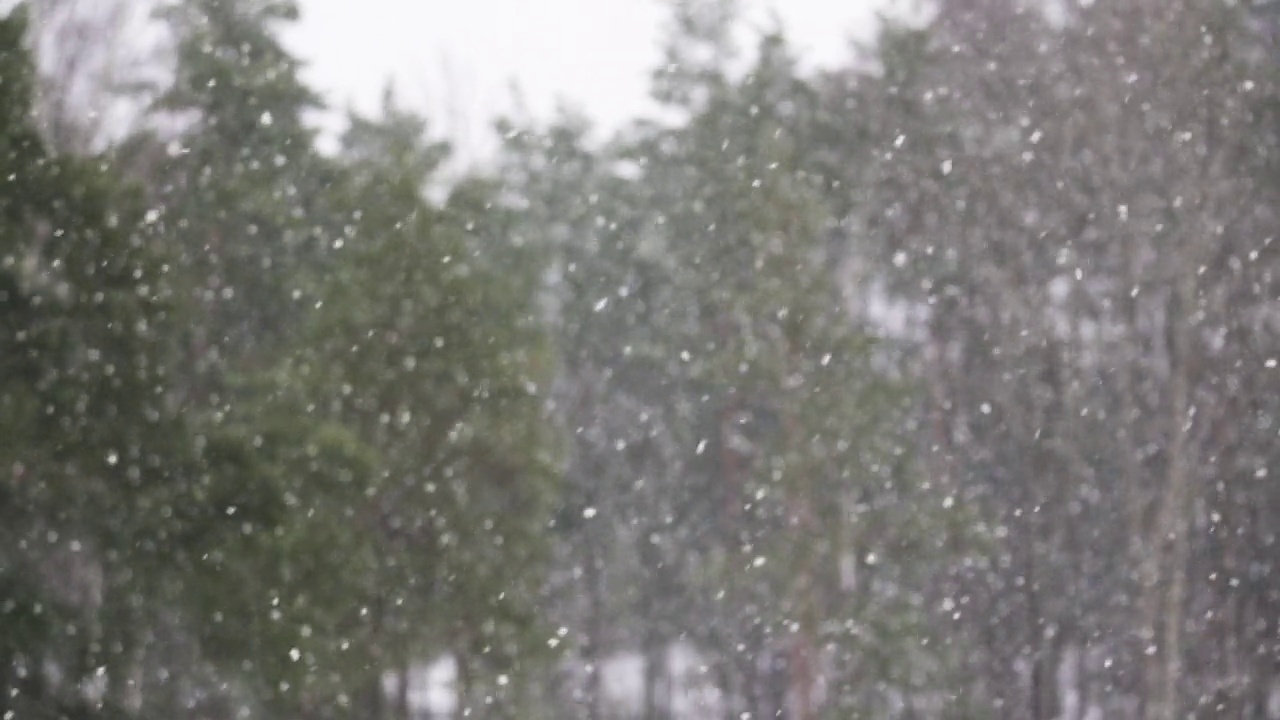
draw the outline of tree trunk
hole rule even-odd
[[[398,720],[412,720],[412,710],[410,703],[411,664],[407,658],[402,658],[398,680],[395,707],[395,713]]]
[[[739,713],[737,707],[738,695],[735,690],[732,680],[732,671],[730,662],[722,660],[716,664],[715,671],[717,686],[721,694],[721,711],[725,720],[739,720]]]
[[[646,720],[661,720],[666,717],[668,709],[662,706],[659,696],[659,685],[667,674],[665,644],[662,639],[652,627],[652,621],[649,622],[650,627],[646,628],[644,640],[644,684],[642,717]]]
[[[793,638],[790,650],[790,687],[789,691],[790,707],[788,718],[795,720],[810,720],[814,717],[813,702],[814,669],[813,664],[813,648],[808,631],[802,630]]]
[[[1167,318],[1171,372],[1170,383],[1170,438],[1165,483],[1147,552],[1142,575],[1144,590],[1142,633],[1149,645],[1146,649],[1144,717],[1148,720],[1175,720],[1178,714],[1178,679],[1181,674],[1181,645],[1186,586],[1186,568],[1189,550],[1187,517],[1193,471],[1188,437],[1191,428],[1189,367],[1190,330],[1187,312],[1194,301],[1193,279],[1179,279]]]
[[[455,720],[462,720],[470,716],[471,674],[468,656],[466,652],[464,643],[459,643],[459,647],[455,651],[455,701],[454,716]]]
[[[383,653],[384,632],[385,624],[384,602],[381,595],[376,595],[371,605],[370,615],[371,663],[373,671],[366,690],[365,706],[367,720],[383,720],[386,716],[386,698],[382,682],[382,673],[384,660]]]
[[[375,669],[374,676],[368,680],[365,690],[365,720],[382,720],[385,716],[385,698],[383,690],[381,673]]]
[[[604,593],[602,573],[602,561],[597,552],[596,542],[588,541],[586,545],[586,559],[584,572],[588,595],[588,627],[583,649],[584,660],[587,664],[586,691],[587,720],[602,720],[602,689],[601,664],[603,659],[601,650],[604,618]]]

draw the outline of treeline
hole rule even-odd
[[[286,0],[174,0],[160,11],[173,62],[159,85],[110,89],[146,109],[128,135],[92,152],[95,129],[68,97],[70,62],[41,75],[28,48],[59,2],[34,0],[0,22],[0,714],[8,718],[407,718],[421,716],[421,668],[447,657],[456,671],[448,705],[456,718],[620,718],[1275,718],[1280,691],[1280,486],[1267,474],[1280,452],[1280,294],[1277,287],[1280,73],[1268,9],[1215,0],[947,1],[916,25],[890,23],[842,69],[804,70],[780,31],[738,49],[741,9],[731,0],[672,3],[664,60],[651,85],[667,121],[639,121],[597,143],[585,118],[498,123],[502,147],[493,168],[445,183],[449,149],[388,92],[380,116],[351,115],[336,152],[321,152],[308,118],[323,105],[278,37],[298,11]],[[620,655],[639,658],[634,703],[611,692],[607,670]]]

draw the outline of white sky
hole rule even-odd
[[[364,111],[376,111],[386,79],[394,78],[398,94],[407,104],[426,110],[435,133],[447,135],[465,146],[486,145],[491,118],[512,108],[512,82],[518,83],[529,110],[539,117],[548,116],[560,98],[609,129],[647,110],[648,73],[658,62],[665,11],[661,0],[301,0],[302,22],[286,35],[291,48],[309,63],[305,76],[338,109],[352,105]],[[776,7],[793,42],[808,61],[827,63],[847,58],[849,37],[866,37],[874,26],[874,9],[894,4],[890,0],[757,0],[746,3],[753,19],[764,21],[770,5]]]

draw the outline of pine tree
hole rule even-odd
[[[176,530],[173,515],[182,498],[185,436],[168,403],[172,354],[166,337],[171,317],[164,266],[153,250],[151,217],[134,193],[117,189],[101,161],[51,157],[32,121],[33,68],[23,44],[25,17],[21,7],[0,22],[0,284],[0,315],[5,371],[0,384],[0,402],[4,406],[0,461],[7,470],[0,492],[4,552],[0,556],[3,691],[0,703],[8,714],[44,713],[85,714],[96,704],[83,685],[101,679],[107,708],[113,713],[126,711],[125,680],[132,667],[134,642],[150,619],[140,616],[138,605],[182,573],[162,559]]]
[[[329,197],[349,220],[344,236],[335,243],[321,304],[311,315],[292,371],[313,396],[321,416],[341,425],[373,450],[376,460],[356,516],[368,560],[360,583],[370,609],[362,640],[374,667],[404,676],[412,665],[443,651],[453,654],[462,674],[459,706],[473,703],[480,687],[498,699],[511,692],[495,678],[512,675],[530,656],[534,601],[555,452],[541,417],[549,354],[531,294],[538,265],[503,260],[513,254],[497,196],[481,182],[464,183],[440,206],[427,200],[428,181],[445,155],[442,145],[425,143],[423,121],[397,108],[389,95],[382,119],[353,118],[341,155],[344,180]],[[379,685],[364,695],[371,714],[382,715]]]
[[[177,40],[176,76],[154,108],[185,124],[185,129],[165,147],[169,157],[159,179],[164,220],[179,243],[180,271],[192,294],[186,300],[196,307],[191,347],[195,369],[206,374],[198,399],[208,400],[222,374],[269,367],[270,349],[279,350],[298,323],[304,306],[312,302],[308,271],[332,235],[332,218],[317,207],[321,188],[332,179],[314,148],[314,132],[307,124],[308,113],[321,107],[318,97],[299,79],[300,63],[280,43],[277,24],[298,19],[294,3],[280,0],[184,0],[164,6],[160,14]]]

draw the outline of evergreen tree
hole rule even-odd
[[[904,416],[891,380],[876,369],[868,331],[858,328],[833,269],[840,267],[831,239],[832,215],[819,194],[823,184],[808,160],[815,97],[800,77],[781,37],[764,36],[754,63],[739,81],[722,73],[686,96],[703,98],[687,124],[653,140],[646,168],[661,189],[667,242],[682,271],[673,278],[695,309],[698,332],[679,350],[680,370],[704,388],[700,401],[707,409],[705,464],[720,502],[718,550],[708,556],[710,590],[720,597],[717,621],[706,625],[703,635],[733,679],[723,690],[746,712],[806,717],[837,715],[883,703],[882,686],[910,689],[923,663],[905,641],[923,609],[901,606],[886,587],[913,588],[922,578],[907,571],[929,566],[937,552],[919,541],[944,521],[941,498],[918,488],[908,467],[895,458],[903,451],[891,427]],[[843,690],[824,705],[815,689],[821,676]],[[820,648],[837,648],[833,663],[819,660]],[[854,677],[881,682],[855,685]],[[775,669],[760,673],[762,659]]]
[[[21,7],[0,22],[0,288],[0,325],[4,331],[0,460],[7,476],[0,488],[0,512],[4,551],[0,551],[2,706],[6,714],[86,714],[105,703],[113,714],[128,710],[126,686],[137,641],[148,621],[139,607],[182,574],[166,557],[184,495],[185,436],[168,400],[172,353],[167,339],[171,324],[165,268],[153,251],[152,213],[145,212],[136,193],[117,190],[101,161],[51,157],[31,120],[33,64],[23,45],[25,15]]]
[[[314,133],[307,125],[307,114],[321,106],[317,97],[299,78],[300,64],[279,42],[277,24],[298,19],[295,5],[286,0],[184,0],[165,5],[160,14],[177,40],[176,73],[172,84],[161,96],[155,108],[185,124],[185,129],[165,147],[169,157],[158,180],[165,221],[179,243],[180,271],[192,294],[186,300],[196,307],[191,350],[196,371],[206,373],[199,399],[207,400],[222,372],[269,367],[268,350],[278,350],[312,300],[307,270],[329,240],[332,218],[319,210],[320,189],[332,179],[314,148]]]
[[[549,353],[532,300],[538,264],[502,260],[512,254],[496,196],[479,181],[458,187],[442,207],[426,199],[427,183],[445,154],[443,146],[425,143],[423,122],[395,107],[389,94],[382,120],[355,117],[342,145],[344,180],[330,197],[350,220],[325,279],[322,304],[311,316],[293,371],[317,401],[320,415],[342,425],[376,452],[376,462],[355,519],[369,554],[361,582],[371,613],[364,638],[376,668],[400,674],[403,683],[412,664],[439,652],[451,653],[460,669],[459,706],[475,703],[480,686],[497,699],[513,691],[495,678],[511,676],[524,662],[535,662],[533,608],[555,452],[541,419]],[[379,684],[365,696],[374,716],[382,715]]]

